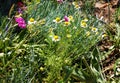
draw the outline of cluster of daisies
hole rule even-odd
[[[34,18],[30,18],[27,23],[25,21],[22,17],[23,10],[20,10],[21,7],[23,7],[25,6],[21,4],[23,3],[19,3],[20,6],[18,7],[20,7],[18,13],[19,11],[19,15],[15,16],[15,20],[20,28],[24,29],[24,27],[25,29],[27,25],[37,24],[36,23],[36,21],[38,25],[38,23]],[[71,25],[72,22],[74,22],[74,19],[72,15],[67,16],[66,14],[63,18],[59,17],[57,17],[52,21],[57,24],[62,23],[63,23],[64,26],[67,26]],[[55,42],[60,41],[60,36],[56,35],[52,32],[51,32],[49,36],[50,37],[53,39],[51,40]],[[88,27],[87,23],[88,21],[88,19],[86,18],[80,21],[80,25],[83,29],[84,28]],[[98,31],[98,28],[92,27],[90,27],[91,31],[96,33],[97,35]],[[80,9],[80,7],[78,3],[76,2],[71,3],[73,4],[76,9]],[[86,36],[90,36],[91,32],[89,31],[87,31],[86,34]],[[45,24],[45,20],[43,19],[44,20],[40,20],[39,23]],[[71,34],[67,34],[67,38],[71,38],[72,35]],[[56,0],[61,3],[62,3],[63,0],[58,1],[60,0]],[[105,37],[107,35],[105,34],[101,35]],[[73,27],[75,29],[78,27]]]
[[[87,21],[88,23],[88,19],[86,18],[82,20],[81,19],[80,26],[83,28],[87,28],[88,26]],[[98,28],[92,26],[88,28],[92,29],[90,30],[93,32],[97,34],[98,34]],[[90,35],[90,31],[87,31],[86,34],[88,37]]]
[[[58,23],[63,23],[65,27],[66,26],[72,25],[71,24],[71,22],[74,22],[73,16],[70,15],[68,16],[65,15],[62,20],[60,17],[56,17],[53,21],[55,23],[60,24]],[[54,34],[52,30],[49,35],[49,37],[53,38],[52,39],[52,41],[56,42],[60,40],[60,36]],[[67,33],[67,38],[69,38],[73,35],[68,34]]]
[[[25,27],[26,29],[27,23],[26,24],[25,20],[22,16],[22,15],[27,8],[23,2],[18,2],[17,4],[17,8],[18,12],[17,10],[18,15],[15,16],[15,20],[20,28],[24,29]],[[70,21],[74,21],[72,16],[67,17],[66,15],[64,18],[64,20],[61,20],[60,17],[57,17],[54,21],[54,22],[59,23],[63,21],[64,21],[64,25],[67,26],[71,24]],[[31,19],[28,21],[28,24],[35,24],[36,22],[36,20],[35,22],[33,18],[29,18]],[[76,9],[79,9],[79,4],[78,6],[77,2],[73,2],[73,6],[74,5]],[[65,1],[63,0],[57,0],[58,3],[62,3]]]
[[[97,28],[93,26],[88,26],[88,20],[89,19],[85,18],[84,19],[80,21],[80,27],[83,28],[89,28],[90,30],[91,31],[86,31],[86,35],[87,37],[91,35],[91,32],[97,35],[98,33],[98,28]],[[74,22],[73,16],[69,15],[71,16],[64,16],[64,17],[62,20],[60,17],[56,17],[53,21],[53,22],[58,24],[62,22],[63,22],[64,26],[68,26],[72,23],[70,22]],[[55,42],[60,40],[60,37],[58,35],[54,35],[53,31],[52,33],[51,31],[50,36],[51,37],[54,42],[55,40]],[[102,38],[107,37],[107,34],[103,33],[105,34],[102,34]],[[67,38],[71,38],[72,35],[71,34],[67,34]],[[74,26],[73,29],[74,29],[78,28]]]
[[[81,20],[80,24],[82,28],[84,28],[88,27],[87,21],[89,20],[86,18],[82,20]],[[98,28],[94,27],[95,26],[90,26],[89,29],[94,33],[97,35],[98,33]],[[106,33],[102,33],[102,36],[100,37],[105,38],[108,36]],[[90,36],[91,32],[89,31],[87,31],[86,34],[87,37]]]
[[[64,18],[62,20],[60,17],[56,17],[53,21],[53,22],[58,23],[64,22],[64,26],[67,26],[71,24],[70,22],[74,22],[73,16],[69,15],[71,16],[64,16]]]

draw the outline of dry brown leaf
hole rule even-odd
[[[103,2],[105,3],[97,2],[95,4],[95,9],[98,11],[95,11],[95,16],[96,14],[97,18],[103,21],[106,23],[110,23],[114,20],[113,15],[114,14],[116,9],[113,7],[116,6],[118,4],[119,0],[112,0],[108,3],[107,3]],[[102,18],[103,19],[101,19],[101,18]]]
[[[99,8],[100,9],[105,7],[108,6],[108,3],[104,3],[96,2],[95,4],[95,8]]]
[[[118,5],[119,1],[120,0],[111,0],[111,2],[110,2],[112,6]]]

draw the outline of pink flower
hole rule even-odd
[[[64,16],[64,21],[68,22],[69,20],[70,19],[66,16]]]
[[[63,0],[57,0],[58,3],[63,3]]]
[[[15,20],[17,23],[23,22],[25,20],[21,17],[16,17]]]
[[[24,23],[18,23],[18,26],[21,28],[26,28],[26,24]]]
[[[16,17],[15,20],[18,24],[19,27],[22,28],[26,28],[26,24],[25,20],[21,17]]]

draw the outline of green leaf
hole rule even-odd
[[[4,46],[4,44],[1,38],[0,41],[0,48],[1,50]]]
[[[82,72],[83,71],[81,71],[77,69],[75,69],[72,74],[72,78],[73,78],[82,82],[86,81],[85,80],[85,78]]]
[[[64,69],[66,73],[65,78],[64,76],[63,82],[66,83],[71,75],[73,71],[73,68],[71,68],[67,66],[65,66]]]

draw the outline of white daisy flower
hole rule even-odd
[[[60,37],[56,35],[55,34],[52,38],[52,42],[53,41],[55,42],[60,41]]]
[[[28,22],[29,26],[31,24],[35,24],[37,22],[33,19],[35,18],[30,18],[30,20]]]
[[[96,32],[98,31],[98,29],[94,27],[93,28],[92,26],[91,31]]]
[[[55,17],[57,18],[53,20],[53,22],[58,23],[62,22],[63,21],[59,18],[61,17]]]
[[[86,21],[82,20],[80,24],[81,24],[81,27],[86,28],[87,26],[87,25]]]

